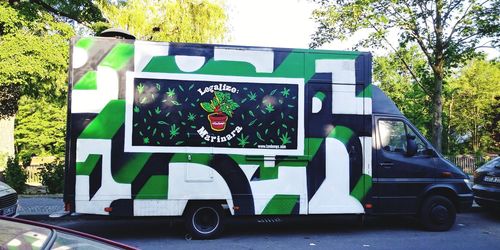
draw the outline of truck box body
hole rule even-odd
[[[390,209],[397,200],[383,199],[375,184],[384,189],[392,184],[385,177],[373,178],[380,159],[389,159],[397,165],[396,148],[375,143],[376,126],[394,124],[375,116],[377,112],[400,120],[402,125],[409,124],[389,99],[371,83],[372,55],[364,52],[247,47],[220,45],[161,43],[103,38],[77,38],[72,41],[65,200],[74,212],[89,214],[137,216],[181,216],[191,201],[218,201],[224,203],[232,215],[364,214],[369,212],[392,213]],[[423,159],[416,177],[426,181],[411,184],[414,190],[430,189],[441,171],[434,167],[431,171]],[[416,191],[406,196],[391,186],[390,197],[399,197],[411,205],[399,212],[416,212],[422,193]],[[463,173],[453,168],[450,175],[463,185],[452,190],[466,194]],[[427,150],[432,147],[415,129],[416,136]],[[372,207],[385,202],[389,210],[378,210]],[[414,129],[411,124],[404,128],[408,131]]]

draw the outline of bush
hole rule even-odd
[[[8,157],[8,154],[4,152],[0,152],[0,171],[4,169],[5,169]]]
[[[48,191],[48,193],[54,194],[55,193],[61,193],[63,192],[64,182],[64,162],[59,161],[55,161],[55,162],[43,165],[45,166],[40,170],[40,175],[42,179],[42,184],[47,187]]]
[[[27,174],[24,167],[19,164],[19,161],[17,157],[11,158],[13,157],[9,157],[7,161],[7,165],[4,174],[5,178],[5,182],[10,186],[17,191],[18,195],[24,193],[26,188],[25,184],[27,179]]]

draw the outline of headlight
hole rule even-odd
[[[465,184],[467,184],[467,185],[471,190],[472,188],[472,184],[469,179],[464,179]]]

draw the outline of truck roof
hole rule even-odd
[[[399,110],[395,104],[378,86],[372,85],[372,113],[377,114],[386,114],[398,116],[403,116],[403,115]]]

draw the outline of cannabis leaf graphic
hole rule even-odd
[[[168,88],[168,91],[166,92],[168,97],[172,97],[175,96],[175,88]]]
[[[238,145],[242,147],[245,147],[246,144],[249,144],[249,141],[248,143],[249,136],[247,136],[245,137],[242,133],[240,137],[237,137],[238,142],[239,141]]]
[[[266,106],[266,108],[265,108],[268,112],[269,113],[273,112],[275,110],[273,105],[270,103],[269,102]]]
[[[179,134],[179,127],[175,127],[177,126],[174,124],[172,124],[170,128],[170,132],[169,130],[170,135],[170,139],[171,139],[177,135]]]
[[[226,93],[218,91],[214,91],[214,98],[209,102],[204,102],[200,103],[200,105],[203,109],[209,113],[219,113],[219,114],[223,113],[230,117],[232,117],[233,112],[236,108],[240,107],[239,104],[232,100],[231,97],[230,93]]]
[[[137,90],[139,94],[142,94],[144,90],[144,86],[141,82],[137,87]]]
[[[284,88],[283,88],[283,90],[279,92],[283,95],[281,96],[287,97],[291,94],[289,93],[290,89]]]
[[[257,97],[256,93],[253,93],[251,90],[249,94],[247,94],[248,98],[252,101],[256,101],[256,97]]]
[[[188,118],[186,118],[190,121],[194,121],[196,117],[196,115],[190,112],[189,111]]]
[[[280,139],[282,143],[281,145],[285,145],[291,143],[291,139],[288,135],[288,132],[285,132],[285,133],[281,135]]]

